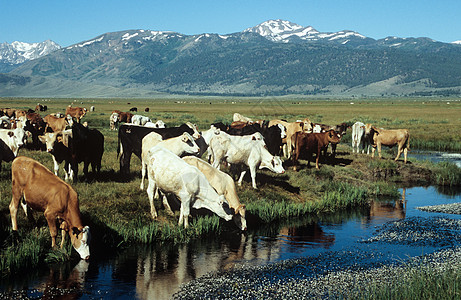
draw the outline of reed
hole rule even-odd
[[[438,185],[449,186],[461,185],[461,168],[453,163],[449,162],[441,162],[436,164],[433,170],[433,174],[434,180]]]

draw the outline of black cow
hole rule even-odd
[[[212,125],[227,133],[231,135],[236,135],[240,136],[247,135],[251,135],[259,131],[263,136],[268,150],[272,155],[276,156],[280,155],[280,150],[282,145],[281,130],[278,125],[274,125],[270,127],[267,127],[267,123],[263,123],[263,126],[257,123],[250,124],[245,126],[241,128],[233,128],[220,122],[212,124]]]
[[[118,139],[117,158],[120,154],[120,173],[123,175],[127,175],[130,170],[130,161],[132,153],[133,153],[141,160],[142,140],[148,133],[155,132],[161,135],[163,140],[170,138],[179,136],[185,132],[189,133],[193,136],[197,132],[185,123],[178,127],[160,128],[154,128],[132,125],[124,124],[119,127],[118,135]]]
[[[102,133],[96,129],[90,129],[79,123],[74,122],[72,126],[72,143],[70,143],[71,157],[71,164],[74,175],[73,181],[77,182],[78,172],[78,163],[84,162],[84,166],[83,170],[85,178],[88,180],[88,167],[91,163],[93,174],[100,172],[102,158],[104,150],[104,137]]]
[[[129,111],[133,112],[137,112],[137,107],[132,107],[132,109],[131,107]]]
[[[38,136],[43,135],[46,127],[46,124],[39,114],[35,113],[30,113],[32,114],[27,114],[27,120],[24,127],[24,130],[30,132],[30,133],[32,137],[32,145],[33,149],[37,149],[40,150],[44,147],[43,146],[40,142]]]
[[[3,162],[1,161],[9,162],[13,161],[15,157],[14,153],[2,139],[0,139],[0,172],[2,168],[1,163]]]

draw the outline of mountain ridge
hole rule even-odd
[[[375,40],[353,31],[345,30],[334,33],[322,33],[310,26],[304,27],[285,20],[270,20],[238,32],[224,35],[212,33],[188,35],[170,31],[130,30],[106,33],[91,39],[60,49],[40,58],[26,62],[8,74],[16,78],[0,78],[0,95],[21,95],[22,91],[63,96],[76,94],[69,82],[77,82],[80,89],[86,91],[90,97],[93,85],[97,96],[102,96],[101,86],[107,86],[107,96],[127,95],[125,89],[133,95],[145,96],[161,93],[201,95],[275,96],[292,94],[296,95],[383,96],[460,94],[461,76],[461,45],[443,43],[427,38],[405,38],[391,37]],[[66,83],[66,90],[62,88],[57,92],[54,84],[43,84],[43,81]]]

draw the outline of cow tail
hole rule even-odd
[[[119,156],[123,154],[123,151],[121,141],[121,133],[120,128],[118,132],[118,136],[117,153],[117,159],[119,159]]]

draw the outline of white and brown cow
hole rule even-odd
[[[236,191],[235,183],[231,176],[215,168],[211,165],[205,161],[197,157],[191,156],[187,156],[182,158],[186,162],[191,165],[197,167],[205,176],[210,183],[212,187],[216,190],[219,195],[223,195],[227,201],[229,207],[233,209],[235,213],[233,217],[234,221],[238,227],[242,230],[247,230],[245,215],[246,215],[246,206],[240,203],[240,201]]]
[[[21,156],[15,159],[12,164],[12,200],[9,206],[12,223],[12,228],[15,233],[18,229],[17,222],[17,212],[22,197],[25,204],[21,203],[27,215],[27,207],[37,211],[43,212],[48,223],[52,240],[52,248],[56,247],[56,241],[57,231],[56,220],[60,221],[60,227],[62,231],[61,249],[63,246],[67,232],[70,236],[72,245],[79,254],[82,259],[89,259],[90,254],[89,245],[90,234],[88,226],[83,226],[81,219],[78,198],[77,194],[70,185],[66,183],[37,161],[27,157]]]
[[[73,119],[74,117],[79,124],[81,119],[82,118],[86,115],[87,109],[86,108],[78,107],[72,107],[70,104],[66,109],[65,116],[70,115]]]
[[[149,150],[148,157],[149,157],[148,178],[149,182],[147,191],[151,207],[151,214],[154,219],[158,216],[153,203],[154,195],[154,191],[158,188],[164,193],[172,193],[181,201],[180,212],[179,225],[183,224],[186,229],[188,226],[188,218],[191,206],[196,209],[205,208],[215,213],[220,217],[228,221],[232,219],[232,214],[224,209],[223,204],[226,198],[222,195],[219,195],[210,184],[203,173],[195,167],[188,164],[172,152],[160,146],[155,146]]]

